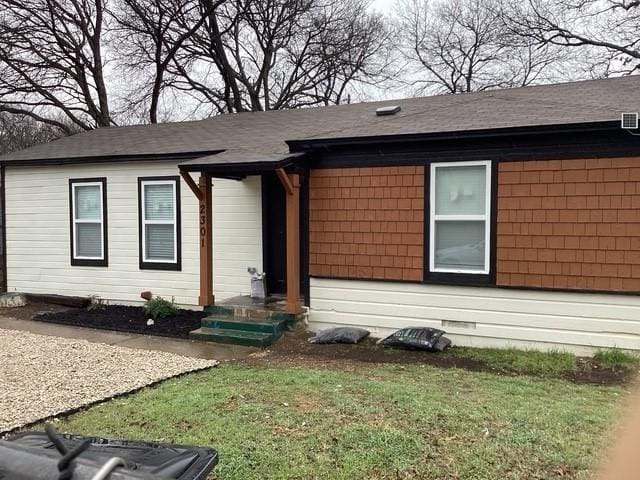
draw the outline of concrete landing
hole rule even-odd
[[[221,344],[182,339],[117,332],[26,320],[3,316],[0,309],[0,328],[10,330],[20,330],[38,334],[65,338],[82,339],[92,342],[144,350],[168,352],[189,357],[223,361],[240,359],[245,358],[259,349],[237,345]]]

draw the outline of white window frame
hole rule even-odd
[[[104,197],[103,182],[96,181],[71,180],[72,192],[72,213],[73,257],[74,260],[84,260],[105,261],[105,252],[104,205]],[[86,186],[98,186],[99,188],[100,210],[100,221],[85,219],[77,219],[76,200],[76,188]],[[93,224],[100,224],[100,235],[101,243],[100,247],[101,255],[97,257],[81,256],[77,254],[78,245],[77,236],[77,230],[76,225],[80,223]]]
[[[173,179],[165,180],[141,180],[141,203],[140,207],[141,215],[142,254],[143,258],[143,263],[166,264],[177,264],[178,260],[178,234],[177,227],[178,217],[177,206],[178,202],[177,197],[177,182]],[[146,220],[146,185],[171,185],[173,197],[173,221],[161,220]],[[165,260],[151,259],[147,257],[146,238],[146,226],[151,224],[162,225],[173,225],[174,234],[173,259],[169,260]]]
[[[483,161],[445,162],[432,163],[430,171],[430,202],[429,223],[430,241],[429,245],[430,265],[430,272],[437,273],[478,274],[489,274],[490,270],[491,208],[491,160]],[[485,224],[485,248],[484,269],[480,270],[435,268],[435,227],[436,221],[483,221]],[[485,176],[486,185],[485,194],[485,215],[436,215],[436,171],[438,168],[457,167],[465,167],[468,166],[485,166],[486,171]]]

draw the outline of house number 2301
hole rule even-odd
[[[200,204],[200,238],[201,248],[205,248],[205,241],[207,233],[207,224],[206,226],[207,220],[206,207],[204,204]]]

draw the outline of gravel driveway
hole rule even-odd
[[[197,359],[163,352],[138,350],[72,339],[39,335],[21,331],[0,329],[0,434],[23,425],[121,394],[182,373],[215,366],[217,361]]]

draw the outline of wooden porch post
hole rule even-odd
[[[286,251],[287,255],[286,268],[286,307],[287,313],[298,313],[300,309],[300,178],[298,174],[287,174],[282,169],[277,173],[286,191]]]
[[[212,260],[213,254],[212,235],[213,229],[212,206],[212,181],[210,175],[201,175],[199,179],[198,187],[201,194],[199,197],[199,228],[200,250],[199,254],[200,264],[200,284],[199,305],[205,306],[214,304],[213,286],[213,271]]]

